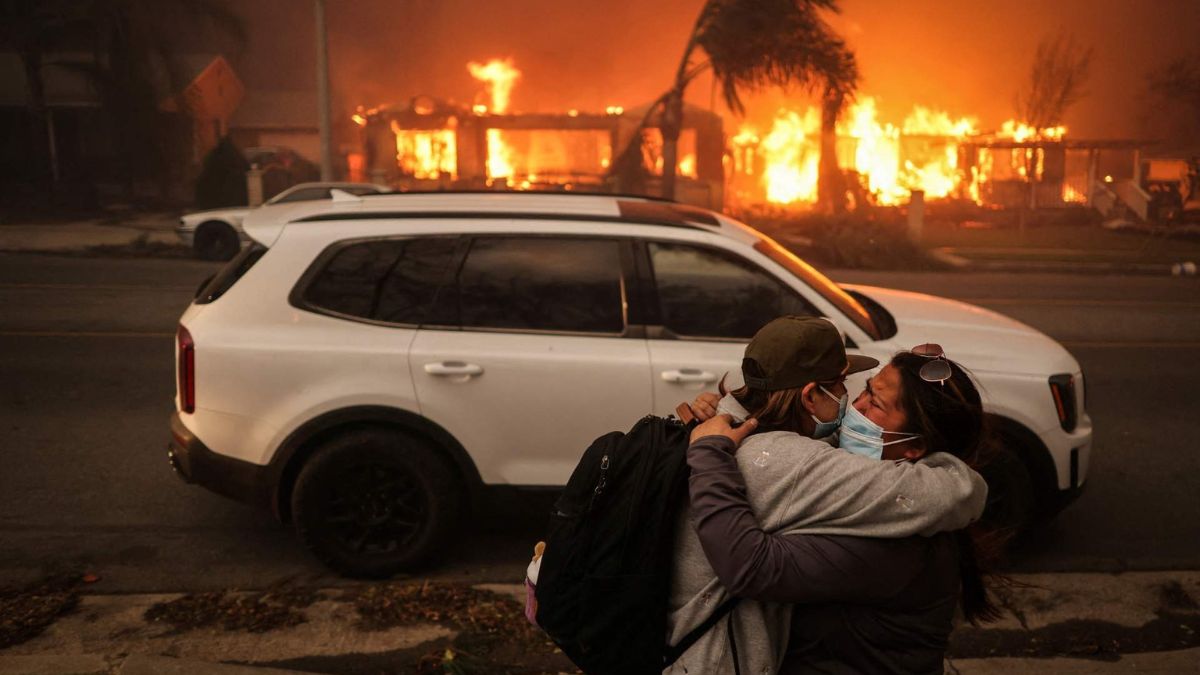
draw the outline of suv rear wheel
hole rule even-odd
[[[398,431],[386,429],[366,429],[347,432],[326,442],[305,462],[294,487],[291,506],[295,529],[306,546],[323,562],[345,576],[380,579],[425,564],[444,551],[444,546],[456,525],[462,502],[462,488],[453,471],[437,453],[426,445]]]

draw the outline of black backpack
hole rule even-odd
[[[675,529],[678,518],[686,505],[688,473],[686,454],[692,427],[675,419],[648,416],[638,421],[628,433],[613,432],[596,439],[583,455],[554,508],[536,587],[537,623],[578,667],[591,675],[660,673],[732,608],[733,601],[727,602],[706,622],[691,632],[675,647],[667,648],[666,629]]]

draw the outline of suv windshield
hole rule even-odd
[[[865,306],[825,276],[775,241],[766,236],[756,232],[760,238],[753,247],[784,267],[820,294],[849,318],[873,340],[879,340],[883,337]]]

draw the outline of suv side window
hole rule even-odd
[[[677,335],[691,337],[750,339],[759,328],[777,316],[790,315],[820,315],[807,301],[767,272],[733,254],[719,250],[682,244],[649,242],[647,246],[652,264],[664,326]]]
[[[474,240],[459,272],[456,289],[459,324],[465,329],[480,328],[619,334],[624,331],[625,321],[620,242],[616,240],[543,237],[479,237]]]
[[[428,237],[422,238],[358,242],[343,247],[332,256],[304,291],[303,301],[306,305],[349,316],[401,324],[421,324],[425,310],[433,299],[446,268],[453,258],[456,242],[455,238]]]

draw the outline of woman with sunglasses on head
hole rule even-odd
[[[844,380],[847,374],[878,367],[878,360],[846,353],[841,332],[828,319],[787,315],[771,321],[756,333],[745,350],[742,368],[744,386],[711,401],[696,399],[697,417],[709,420],[693,430],[689,451],[691,503],[676,532],[667,623],[670,667],[665,672],[697,675],[732,672],[775,673],[783,661],[792,610],[790,601],[779,600],[774,582],[810,558],[791,559],[788,547],[776,545],[777,535],[795,532],[843,536],[817,540],[823,545],[882,540],[885,550],[916,535],[931,536],[961,529],[981,516],[986,497],[986,482],[964,462],[952,454],[935,452],[917,462],[878,461],[886,441],[890,452],[902,446],[867,419],[859,420],[850,411]],[[870,587],[874,580],[846,577],[843,565],[809,566],[824,575],[807,575],[812,588]],[[871,438],[849,453],[830,444],[841,427]],[[717,559],[711,549],[720,549],[733,557]],[[868,559],[879,562],[881,554],[872,548]],[[742,597],[732,604],[730,590]],[[698,537],[697,528],[706,534],[706,543]],[[746,421],[732,429],[731,420]]]
[[[764,531],[748,499],[746,484],[733,455],[747,434],[746,425],[733,429],[727,416],[717,416],[695,428],[687,457],[693,469],[690,490],[693,523],[705,555],[722,584],[731,595],[767,604],[790,603],[790,626],[778,673],[941,673],[956,607],[970,623],[993,620],[999,615],[984,586],[975,543],[964,531],[892,539],[820,534],[802,528],[781,534]],[[965,371],[934,345],[923,345],[897,355],[873,377],[843,416],[838,441],[843,450],[886,463],[918,464],[942,453],[973,464],[983,437],[983,412],[979,392]]]

